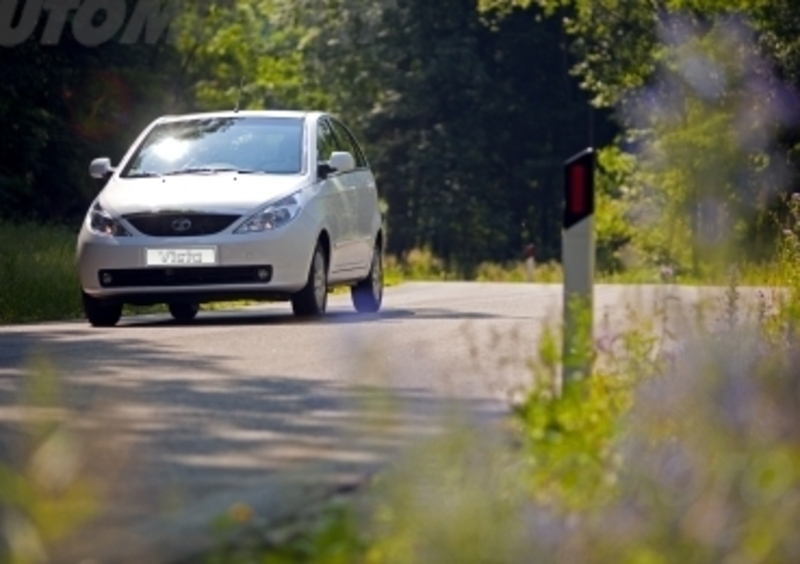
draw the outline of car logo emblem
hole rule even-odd
[[[190,219],[186,218],[180,218],[172,221],[171,225],[173,230],[176,232],[185,232],[192,228],[192,223]]]

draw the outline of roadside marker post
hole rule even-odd
[[[592,148],[588,148],[564,162],[565,182],[565,204],[562,239],[562,262],[564,277],[564,295],[562,355],[562,384],[589,376],[593,358],[593,293],[595,262],[595,240],[594,209],[595,205],[594,178],[596,154]]]

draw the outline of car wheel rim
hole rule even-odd
[[[326,285],[324,260],[319,253],[315,255],[314,266],[314,293],[317,304],[321,309],[324,304],[327,290]]]

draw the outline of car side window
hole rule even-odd
[[[338,142],[342,150],[350,152],[355,159],[357,168],[363,168],[367,167],[366,159],[360,147],[351,133],[343,124],[336,120],[332,119],[331,122]]]
[[[325,162],[329,160],[332,153],[337,150],[336,141],[332,130],[326,120],[322,119],[318,122],[317,151],[318,162]]]

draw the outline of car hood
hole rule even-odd
[[[102,191],[99,199],[102,206],[110,212],[120,215],[164,211],[193,211],[211,213],[229,213],[244,214],[270,201],[291,193],[307,184],[307,177],[296,175],[240,174],[219,172],[148,178],[113,178]]]

